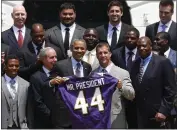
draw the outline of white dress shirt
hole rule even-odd
[[[15,91],[15,92],[14,94],[14,89],[12,88],[11,87],[11,82],[10,84],[11,78],[5,74],[6,85],[7,85],[8,90],[10,93],[13,99],[15,99],[15,93],[16,93],[17,93],[18,87],[18,81],[16,76],[13,80],[15,80],[15,85],[14,83]]]
[[[83,57],[83,61],[84,61],[92,65],[92,63],[93,65],[96,58],[97,60],[96,53],[96,48],[92,49],[94,50],[88,51],[88,49]],[[90,56],[90,57],[89,58],[89,56]]]
[[[171,48],[169,46],[169,48],[164,54],[164,55],[167,59],[169,56],[169,55]]]
[[[78,63],[72,56],[71,59],[73,70],[75,76],[76,74],[76,73],[77,63]],[[80,60],[79,64],[80,62],[81,68],[80,66],[81,77],[84,77],[83,66]]]
[[[50,69],[49,71],[46,67],[42,66],[43,69],[47,76],[48,78],[50,75],[49,72],[50,74]]]
[[[22,32],[23,40],[25,38],[25,34],[26,30],[25,26],[24,26],[20,29],[13,25],[12,27],[16,38],[18,42],[18,38],[19,32],[17,31],[21,30]]]
[[[38,52],[37,47],[32,41],[32,44],[34,48],[36,54],[36,56]],[[44,41],[41,49],[45,48],[45,41]]]
[[[172,20],[165,24],[167,27],[165,28],[165,32],[168,32],[170,27],[172,23]],[[165,25],[160,21],[158,28],[158,31],[156,32],[160,32],[164,29],[162,29],[162,25]]]
[[[99,68],[99,72],[103,73],[102,72],[103,68],[104,69],[109,73],[110,73],[110,71],[113,65],[112,61],[106,68],[104,68],[100,66]]]
[[[111,46],[112,37],[114,29],[113,31],[113,29],[114,25],[113,27],[109,22],[108,27],[108,29],[107,40],[110,46]],[[122,22],[120,22],[117,26],[116,24],[117,32],[117,42],[118,42],[121,30]]]
[[[127,65],[127,61],[129,56],[128,52],[131,51],[126,47],[125,46],[125,50],[126,62],[126,67]],[[137,50],[137,48],[136,48],[132,50],[133,54],[132,59],[132,61],[134,61],[136,56]]]
[[[65,26],[61,23],[60,22],[62,36],[63,40],[63,44],[64,43],[66,30],[65,29],[65,28],[69,28],[70,29],[69,34],[70,34],[69,37],[69,46],[70,46],[73,35],[76,27],[76,25],[74,22],[71,26],[67,27]]]

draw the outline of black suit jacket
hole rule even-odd
[[[137,106],[138,116],[139,117],[138,124],[140,128],[160,128],[160,122],[159,124],[152,118],[155,118],[155,113],[159,112],[167,116],[169,115],[172,107],[173,98],[176,91],[175,75],[174,72],[173,68],[169,60],[168,59],[161,56],[156,55],[152,55],[152,57],[143,76],[142,81],[140,84],[138,81],[138,76],[140,65],[140,58],[136,60],[132,68],[131,74],[132,83],[135,90],[136,95],[135,100]]]
[[[17,40],[13,31],[13,30],[12,26],[11,28],[7,30],[2,32],[1,35],[1,42],[5,43],[5,44],[9,45],[9,54],[17,54],[18,51],[23,50],[26,46],[31,40],[31,38],[30,34],[31,30],[27,28],[26,29],[24,40],[23,45],[21,48],[19,48]]]
[[[20,61],[20,65],[19,74],[20,76],[28,81],[29,81],[30,76],[35,72],[41,67],[41,64],[36,64],[37,58],[37,54],[36,56],[34,45],[33,47],[32,41],[30,41],[25,48],[17,53],[18,58],[19,56]],[[45,47],[51,47],[56,50],[57,55],[57,59],[58,61],[63,59],[62,53],[60,49],[61,48],[59,48],[54,45],[50,43],[45,42]]]
[[[170,34],[171,38],[170,44],[171,42],[170,46],[171,48],[177,51],[177,30],[176,32],[177,28],[177,23],[173,21],[172,22],[172,23],[169,29],[168,33]],[[151,39],[152,43],[153,43],[158,30],[159,22],[157,22],[155,23],[150,25],[146,27],[145,36],[149,37]]]
[[[131,26],[122,22],[121,30],[118,42],[117,41],[117,45],[115,49],[120,47],[123,46],[124,38],[124,36],[128,30]],[[98,27],[96,27],[96,29],[98,32],[99,36],[99,40],[102,41],[107,41],[108,28],[108,24],[103,24],[105,25],[102,25]]]
[[[53,107],[55,100],[55,98],[53,88],[47,86],[46,83],[48,83],[49,79],[43,69],[42,68],[39,70],[31,76],[30,81],[30,86],[32,90],[32,92],[34,103],[33,110],[34,108],[34,120],[33,125],[34,123],[34,128],[42,129],[45,128],[53,128],[52,121],[52,113]]]
[[[56,99],[55,114],[56,118],[55,118],[56,120],[54,121],[55,125],[55,128],[63,128],[71,126],[71,122],[69,116],[70,118],[69,113],[69,111],[67,107],[63,101],[61,97],[61,95],[57,90],[56,93]],[[66,76],[70,76],[74,75],[73,69],[72,67],[72,63],[70,58],[60,61],[57,62],[54,67],[53,70],[55,72],[60,76],[62,77]],[[82,63],[84,71],[84,76],[88,76],[90,73],[92,69],[91,70],[91,65],[83,61],[82,62]]]
[[[125,46],[118,48],[113,51],[112,54],[111,59],[113,63],[117,66],[119,66],[119,67],[127,70],[126,62],[125,47]],[[136,53],[135,57],[135,61],[139,56],[139,55],[140,54]]]
[[[62,52],[64,58],[67,58],[68,57],[66,53],[65,52],[63,37],[62,36],[60,24],[58,25],[53,27],[47,30],[45,34],[46,40],[48,42],[57,46]],[[76,23],[76,27],[72,38],[71,43],[76,39],[83,39],[83,35],[85,31],[85,28],[82,27],[77,24]]]

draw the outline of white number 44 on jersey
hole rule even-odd
[[[87,103],[82,89],[79,93],[77,98],[76,101],[74,108],[76,110],[81,109],[83,114],[88,114],[88,110],[87,108],[89,107],[88,103]],[[100,111],[104,111],[104,100],[102,100],[102,96],[100,90],[100,88],[96,88],[93,96],[91,102],[90,106],[98,106],[98,110]]]

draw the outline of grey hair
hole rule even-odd
[[[71,51],[75,42],[79,41],[83,42],[87,50],[87,48],[86,41],[83,39],[74,39],[72,43],[70,45],[70,49]]]
[[[42,49],[41,49],[38,56],[39,56],[40,60],[41,59],[45,57],[46,57],[46,52],[50,50],[55,50],[51,47],[46,47]]]

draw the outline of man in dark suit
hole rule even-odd
[[[130,71],[133,61],[135,61],[138,57],[139,56],[137,52],[137,42],[139,38],[140,33],[139,32],[136,28],[130,28],[125,35],[125,39],[124,46],[121,47],[116,49],[112,52],[112,56],[111,58],[114,64],[120,67],[121,68],[128,70],[130,73]]]
[[[57,56],[55,51],[54,49],[50,47],[45,47],[47,48],[42,49],[39,54],[39,57],[43,64],[42,68],[41,68],[31,76],[30,81],[30,86],[32,90],[32,93],[34,101],[34,124],[33,128],[42,129],[46,128],[51,129],[53,128],[52,119],[52,109],[54,104],[55,98],[54,93],[52,88],[48,87],[47,87],[45,83],[50,80],[49,79],[50,73],[53,67],[57,60]]]
[[[111,50],[115,50],[113,49],[118,48],[122,46],[123,46],[123,44],[124,36],[127,31],[131,26],[126,24],[122,22],[121,23],[121,18],[123,14],[123,7],[121,3],[119,1],[115,0],[113,1],[111,1],[108,6],[107,12],[109,19],[109,23],[102,25],[96,28],[96,31],[97,29],[99,35],[100,41],[107,41],[111,47]]]
[[[152,53],[152,45],[151,40],[147,37],[141,37],[138,42],[137,44],[137,48],[140,56],[140,58],[136,60],[132,67],[131,73],[131,77],[134,89],[136,94],[135,99],[137,110],[137,120],[138,128],[159,128],[163,125],[171,111],[172,107],[173,98],[176,91],[175,74],[172,66],[170,62],[167,58],[153,54]]]
[[[44,34],[45,32],[43,27],[44,26],[38,23],[36,23],[32,25],[31,35],[32,39],[27,45],[27,47],[22,50],[21,51],[17,53],[20,59],[20,66],[21,66],[19,71],[19,75],[23,78],[27,80],[29,80],[30,76],[35,72],[41,67],[41,62],[38,58],[38,55],[41,49],[47,47],[52,47],[57,53],[57,59],[59,60],[64,59],[61,52],[60,48],[57,47],[53,44],[45,42],[45,38]]]
[[[160,32],[156,34],[155,38],[154,43],[156,43],[159,48],[159,55],[160,55],[164,56],[170,60],[172,65],[174,68],[175,71],[177,67],[177,51],[173,50],[170,46],[171,38],[169,34],[170,33],[164,32]]]
[[[4,72],[4,64],[5,60],[9,53],[9,45],[2,43],[1,44],[1,74],[5,73]]]
[[[85,29],[77,24],[75,23],[76,13],[75,6],[71,3],[63,3],[60,7],[59,12],[60,22],[61,23],[57,25],[46,31],[46,38],[47,42],[49,42],[55,45],[61,49],[65,58],[66,58],[71,55],[71,52],[69,51],[69,47],[71,43],[72,43],[74,39],[82,39]]]
[[[12,15],[11,13],[14,23],[14,25],[9,29],[3,32],[2,32],[1,36],[2,36],[1,42],[5,43],[5,44],[9,45],[9,54],[16,54],[18,51],[23,49],[31,39],[30,34],[30,29],[26,28],[25,25],[26,18],[27,16],[25,8],[21,5],[18,5],[14,7],[13,10]]]
[[[72,57],[61,61],[58,61],[54,66],[52,71],[57,73],[60,77],[76,75],[76,76],[83,77],[88,76],[92,69],[91,70],[91,65],[83,61],[82,62],[82,57],[83,57],[86,51],[86,44],[84,40],[77,40],[77,39],[71,44],[70,49],[72,53]],[[59,92],[57,90],[56,93],[56,101],[55,112],[54,112],[56,117],[55,118],[54,122],[55,126],[55,128],[72,128],[69,113],[69,109],[68,111],[67,107],[63,101]],[[55,80],[51,80],[50,83],[51,86],[56,85],[56,83],[58,79],[53,79]]]
[[[112,53],[112,58],[111,58],[113,63],[121,68],[125,69],[130,72],[131,70],[132,65],[134,61],[138,58],[139,58],[139,55],[137,51],[137,41],[138,43],[140,33],[139,32],[136,28],[130,28],[127,32],[125,36],[125,45],[122,47],[115,49]],[[123,99],[123,100],[125,104],[125,109],[126,119],[128,124],[128,128],[137,128],[136,123],[134,123],[136,115],[135,114],[133,111],[136,109],[135,106],[134,102],[128,100],[124,98]]]
[[[145,35],[151,39],[151,42],[153,42],[157,33],[163,31],[167,32],[169,33],[171,38],[170,45],[171,48],[177,51],[177,43],[176,45],[177,39],[177,23],[173,21],[172,20],[172,16],[174,12],[174,4],[172,0],[161,0],[159,6],[159,13],[160,21],[152,24],[146,27]]]

